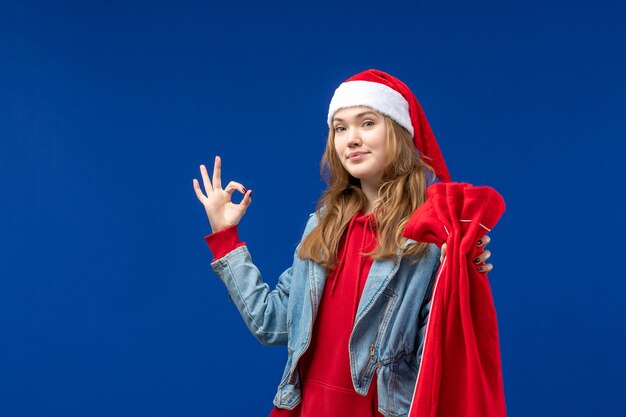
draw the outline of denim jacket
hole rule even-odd
[[[374,260],[361,297],[349,343],[350,368],[355,392],[365,396],[376,372],[377,376],[378,402],[379,410],[387,417],[399,417],[408,415],[419,368],[434,276],[439,264],[440,248],[430,243],[427,250],[417,263],[398,255],[393,260]],[[276,287],[272,290],[262,280],[260,272],[252,262],[247,246],[238,247],[210,265],[224,283],[248,328],[259,341],[266,345],[288,345],[288,359],[273,403],[279,408],[292,409],[301,401],[301,381],[297,366],[299,360],[310,344],[313,325],[327,275],[322,266],[308,259],[302,261],[297,255],[299,244],[294,254],[293,265],[280,275]],[[303,238],[317,225],[317,215],[311,213]],[[408,240],[406,246],[416,242]]]

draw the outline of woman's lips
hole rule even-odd
[[[362,159],[367,153],[365,152],[353,152],[348,155],[347,159],[353,161]]]

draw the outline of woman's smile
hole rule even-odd
[[[357,151],[359,152],[350,152],[352,153],[348,154],[347,159],[351,161],[357,161],[362,159],[369,153],[367,152]]]

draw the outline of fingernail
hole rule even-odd
[[[480,240],[477,242],[477,246],[481,246],[482,244],[482,240]]]
[[[472,261],[475,263],[479,263],[479,258],[476,258]]]
[[[243,188],[243,192],[246,193],[247,191],[247,190],[244,186]]]
[[[482,272],[483,268],[482,266],[480,267],[479,268],[478,266],[477,271]]]

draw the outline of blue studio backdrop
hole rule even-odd
[[[215,154],[223,158],[223,181],[236,180],[255,192],[239,230],[270,287],[290,264],[295,246],[324,186],[318,173],[327,133],[326,111],[334,89],[346,78],[367,68],[378,68],[399,77],[412,88],[426,112],[455,181],[492,186],[504,196],[508,209],[491,234],[494,270],[489,275],[498,316],[508,416],[579,416],[620,414],[625,386],[624,274],[618,263],[624,248],[623,155],[626,109],[626,8],[622,2],[530,1],[396,1],[384,2],[364,0],[359,2],[240,2],[2,1],[0,7],[0,416],[267,416],[282,370],[287,350],[262,346],[251,336],[210,265],[212,256],[203,239],[211,228],[192,188],[192,178],[200,178],[199,164],[212,165]]]

